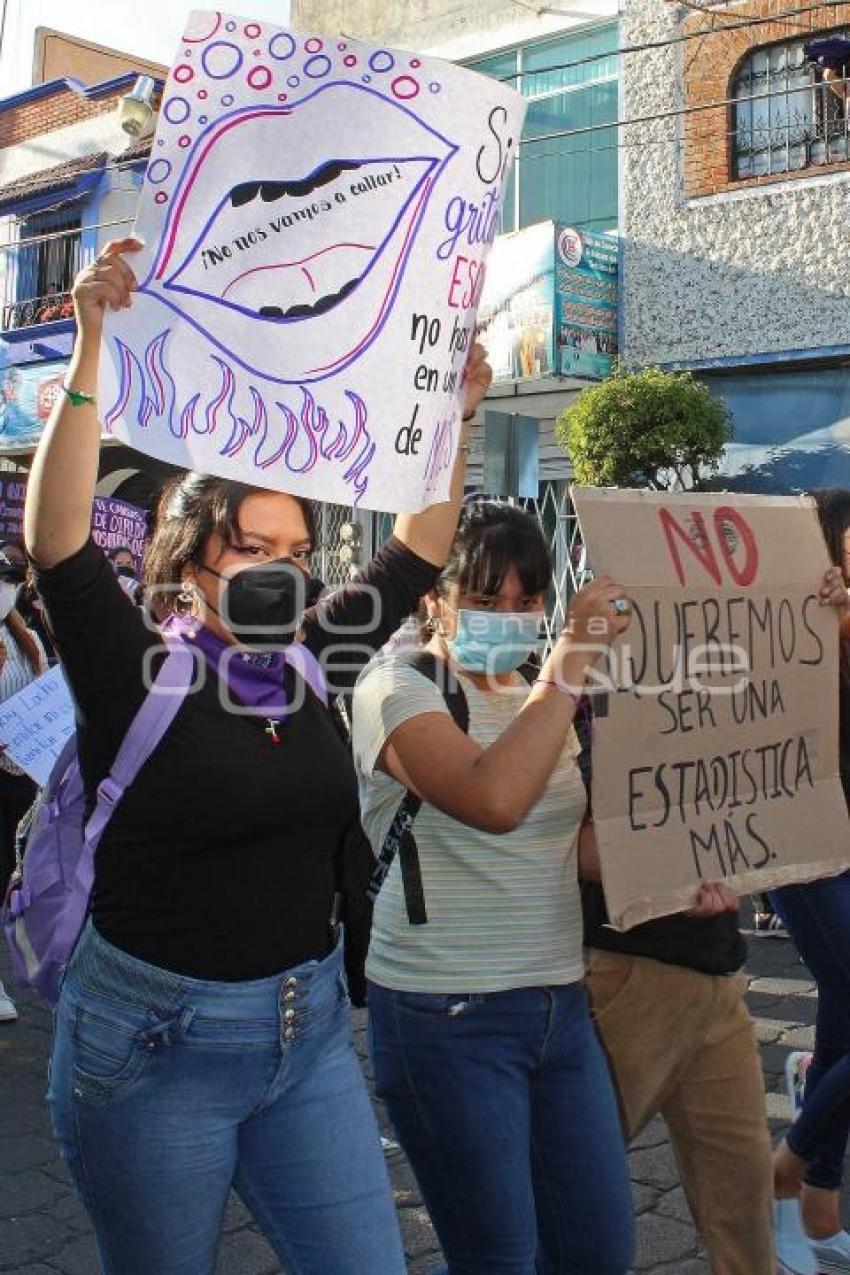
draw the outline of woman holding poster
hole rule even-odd
[[[468,709],[468,732],[461,729],[439,687],[402,654],[371,664],[355,689],[352,733],[365,827],[375,847],[382,845],[406,789],[423,799],[413,829],[421,861],[428,924],[409,924],[402,863],[394,862],[376,904],[368,962],[370,1023],[376,1084],[416,1174],[452,1275],[532,1275],[622,1275],[631,1265],[633,1236],[630,1190],[616,1106],[605,1059],[592,1028],[584,987],[576,844],[586,805],[572,725],[588,662],[588,643],[599,653],[628,623],[619,586],[603,578],[581,590],[571,603],[567,624],[531,688],[519,670],[537,643],[552,565],[537,521],[515,508],[477,503],[466,510],[448,563],[428,601],[428,652],[437,676],[454,675]]]
[[[77,944],[59,999],[49,1098],[56,1134],[93,1224],[106,1275],[213,1275],[228,1192],[235,1186],[287,1270],[305,1275],[404,1275],[404,1258],[375,1120],[352,1042],[340,939],[332,918],[336,863],[358,814],[354,768],[327,709],[319,661],[338,670],[344,687],[432,586],[451,544],[458,514],[467,446],[461,445],[449,502],[396,520],[394,535],[362,572],[362,581],[316,603],[322,585],[308,574],[316,527],[309,503],[285,494],[191,473],[167,491],[149,552],[146,581],[170,639],[192,645],[196,678],[160,743],[125,792],[98,845],[90,924]],[[26,508],[26,541],[78,711],[78,750],[90,800],[107,773],[165,655],[162,635],[126,597],[108,560],[89,535],[101,431],[94,396],[105,309],[130,306],[135,279],[122,254],[138,245],[126,240],[109,245],[74,284],[78,336],[69,372],[34,461]],[[473,414],[491,379],[479,346],[467,365],[465,416]]]

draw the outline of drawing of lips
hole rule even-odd
[[[357,84],[327,84],[292,106],[246,108],[221,119],[198,138],[175,191],[153,269],[140,288],[176,311],[249,370],[283,383],[318,381],[337,372],[357,358],[374,341],[390,314],[434,184],[458,148],[405,107]]]

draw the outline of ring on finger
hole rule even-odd
[[[624,598],[617,598],[612,601],[612,607],[615,614],[619,616],[624,616],[630,614],[631,610],[631,605],[628,599]]]

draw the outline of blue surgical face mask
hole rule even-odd
[[[456,611],[457,625],[455,637],[445,640],[452,657],[459,666],[472,672],[499,674],[517,669],[539,645],[539,634],[542,612],[513,612],[461,609]]]

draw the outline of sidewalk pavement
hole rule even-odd
[[[0,1026],[0,1272],[34,1275],[97,1275],[98,1266],[86,1216],[77,1202],[51,1137],[44,1096],[51,1027],[50,1012],[35,996],[18,996],[19,1022]],[[767,1112],[777,1132],[787,1116],[783,1069],[785,1057],[791,1049],[811,1048],[816,1006],[815,987],[787,939],[754,939],[749,946],[750,1007],[755,1017],[767,1091]],[[662,1121],[653,1121],[633,1146],[629,1157],[640,1236],[635,1271],[676,1275],[707,1275],[708,1269],[692,1226]],[[379,1102],[378,1107],[407,1256],[410,1275],[425,1275],[439,1266],[439,1249],[410,1169],[393,1139]],[[278,1275],[279,1264],[235,1198],[229,1209],[217,1275]],[[355,1041],[368,1076],[365,1041],[365,1013],[355,1012]],[[0,953],[0,976],[11,986],[5,950]]]

